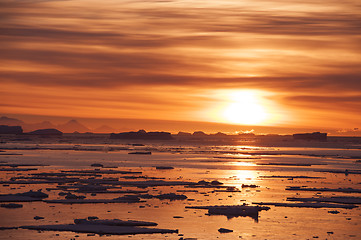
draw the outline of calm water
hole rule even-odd
[[[10,153],[19,155],[0,155],[0,161],[21,164],[43,164],[48,166],[38,166],[36,171],[20,172],[0,171],[1,180],[6,181],[13,177],[26,177],[33,173],[50,172],[59,172],[66,169],[92,169],[91,164],[100,163],[115,170],[127,170],[142,171],[142,176],[166,178],[164,180],[190,181],[195,182],[202,180],[210,181],[217,180],[227,185],[239,188],[242,192],[216,192],[211,188],[203,188],[195,189],[182,186],[166,187],[162,186],[147,188],[149,194],[174,193],[185,194],[189,199],[172,201],[168,200],[148,199],[143,203],[80,204],[70,205],[39,202],[22,203],[24,208],[14,209],[0,208],[0,227],[65,223],[70,224],[76,218],[84,218],[95,215],[101,219],[128,219],[158,222],[158,228],[179,229],[179,234],[165,234],[114,236],[87,235],[83,233],[21,230],[0,230],[1,239],[153,239],[176,239],[185,238],[210,239],[361,239],[361,209],[297,208],[271,206],[269,211],[261,211],[258,222],[249,217],[236,217],[229,219],[225,216],[208,216],[206,210],[196,209],[186,209],[185,206],[211,205],[228,205],[257,202],[287,202],[286,197],[311,197],[316,195],[329,196],[350,196],[361,197],[361,193],[286,191],[286,186],[296,186],[361,189],[361,175],[325,172],[329,170],[361,170],[361,163],[356,162],[361,158],[361,149],[355,147],[315,146],[284,146],[226,145],[147,143],[142,146],[134,146],[122,143],[112,144],[87,144],[3,143],[0,148],[6,149],[6,154]],[[46,188],[56,188],[57,184],[4,184],[0,186],[1,193],[15,193],[41,189],[49,195],[49,199],[63,199],[58,190],[47,191]],[[87,198],[111,199],[125,194],[98,194],[94,197],[86,193]],[[308,178],[264,178],[264,176],[297,176],[322,177],[318,179]],[[132,151],[151,151],[152,155],[128,155]],[[174,170],[156,170],[154,166],[173,166]],[[221,234],[217,230],[222,227],[234,230],[233,232]],[[242,188],[242,184],[257,184],[257,188]],[[104,175],[101,177],[123,177],[123,175]],[[330,214],[329,210],[339,210],[339,214]],[[34,220],[34,216],[43,216],[43,220]],[[140,190],[134,187],[123,187],[123,189]],[[184,218],[172,218],[179,215]],[[191,193],[187,190],[198,190]]]

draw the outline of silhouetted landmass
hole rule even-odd
[[[0,125],[0,134],[22,134],[23,132],[23,130],[21,126],[14,126]]]
[[[194,137],[205,137],[210,136],[205,133],[201,131],[197,131],[192,134]]]
[[[224,133],[220,132],[215,133],[217,134],[210,134],[211,137],[222,138],[229,136],[228,135]]]
[[[63,133],[60,131],[56,129],[40,129],[38,130],[37,130],[27,133],[33,135],[52,136],[62,136]]]
[[[176,134],[173,136],[177,139],[184,140],[203,141],[224,140],[238,139],[243,138],[241,139],[248,138],[253,138],[257,135],[251,132],[249,133],[243,133],[229,134],[221,132],[213,133],[208,134],[202,131],[196,131],[192,133],[184,132],[181,131]]]
[[[34,131],[38,129],[58,129],[62,131],[62,132],[71,133],[75,131],[81,132],[82,133],[90,131],[89,129],[80,123],[76,120],[71,120],[64,124],[56,125],[55,125],[49,121],[44,121],[37,123],[27,123],[22,121],[18,119],[6,117],[7,116],[2,116],[0,119],[0,125],[17,126],[21,126],[24,131],[27,132]]]
[[[180,137],[190,137],[193,135],[191,133],[185,132],[178,132],[177,136]]]
[[[238,136],[245,137],[252,137],[257,136],[252,132],[248,132],[250,133],[239,133]],[[269,134],[266,136],[278,136],[278,134]]]
[[[312,128],[295,128],[264,126],[252,126],[232,125],[220,123],[199,122],[187,121],[153,120],[135,119],[120,119],[116,121],[107,119],[97,120],[100,123],[105,124],[96,128],[90,128],[82,123],[78,120],[71,120],[63,124],[54,124],[48,120],[35,123],[24,122],[22,120],[5,116],[0,116],[0,125],[15,126],[21,126],[24,132],[34,131],[38,129],[47,129],[54,128],[66,133],[75,133],[73,132],[84,133],[90,132],[97,133],[112,133],[120,131],[125,132],[143,128],[152,129],[152,131],[160,131],[173,132],[180,131],[179,133],[172,135],[176,138],[195,140],[225,139],[241,137],[242,138],[251,138],[262,135],[263,137],[286,136],[291,132],[308,133],[315,131],[321,131],[318,129],[316,130]],[[322,130],[332,136],[337,136],[354,137],[361,136],[361,132],[360,128],[353,128],[351,129],[334,129]],[[222,132],[227,134],[222,136]],[[288,136],[292,138],[292,134]],[[195,129],[196,131],[192,134]]]
[[[172,140],[173,138],[171,135],[171,133],[165,132],[147,132],[144,130],[140,130],[137,132],[129,132],[117,133],[119,134],[112,133],[110,136],[111,139],[132,139],[151,140]]]
[[[323,141],[327,141],[327,133],[314,132],[312,133],[305,133],[293,134],[293,138],[297,140],[314,140]]]
[[[39,129],[46,129],[55,128],[56,126],[50,122],[49,121],[45,121],[38,123],[26,123],[21,120],[13,118],[5,117],[7,116],[2,116],[0,119],[0,125],[17,126],[21,126],[23,130],[23,131],[27,132],[32,131]]]

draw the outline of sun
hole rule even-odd
[[[289,120],[289,113],[276,102],[279,96],[276,95],[276,93],[267,91],[260,89],[218,89],[203,93],[202,97],[207,97],[209,100],[202,111],[198,111],[197,113],[200,119],[209,120],[216,122],[237,125],[262,126],[276,126]]]
[[[223,112],[223,116],[225,120],[231,123],[237,124],[252,125],[260,124],[264,122],[267,118],[267,113],[263,105],[262,105],[260,97],[258,96],[256,92],[248,91],[240,91],[234,92],[229,95],[229,105],[226,106]]]

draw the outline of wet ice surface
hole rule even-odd
[[[103,235],[101,239],[178,239],[182,238],[213,239],[316,239],[360,239],[361,203],[361,165],[358,161],[361,155],[359,146],[344,146],[322,143],[321,148],[319,143],[296,146],[273,145],[271,146],[174,143],[160,142],[144,142],[132,145],[130,141],[109,144],[99,143],[70,143],[64,144],[43,142],[34,143],[5,143],[0,145],[4,152],[0,155],[1,199],[18,201],[23,197],[22,208],[0,208],[0,227],[5,228],[25,226],[60,225],[74,224],[74,219],[84,219],[92,216],[102,219],[116,219],[155,222],[159,229],[177,229],[179,233],[129,235],[121,236],[111,234]],[[98,239],[100,235],[92,233],[79,233],[68,231],[37,231],[25,229],[8,229],[0,231],[1,239],[52,239]],[[269,211],[258,211],[257,219],[253,214],[242,214],[234,216],[223,214],[210,214],[201,207],[214,206],[237,206],[245,203],[255,207],[255,203],[271,203]],[[49,195],[47,198],[30,201],[28,196],[20,195],[31,190],[40,190]],[[127,154],[131,152],[151,152],[151,154]],[[84,202],[81,204],[68,204],[67,201]],[[218,229],[233,230],[224,233]],[[222,209],[222,213],[230,211]]]

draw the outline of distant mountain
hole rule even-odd
[[[94,133],[111,133],[116,131],[115,129],[110,127],[106,125],[103,125],[93,130]]]
[[[86,132],[90,132],[90,129],[80,123],[76,120],[71,120],[64,124],[56,125],[55,125],[49,121],[45,121],[38,123],[26,123],[21,120],[15,118],[11,118],[4,116],[3,115],[0,119],[0,125],[15,126],[21,126],[24,131],[24,132],[28,132],[33,131],[40,129],[58,129],[63,132],[68,133],[72,133],[76,131],[82,133]],[[104,125],[104,126],[100,127],[98,132],[103,132],[105,133],[110,132],[115,132],[113,131],[115,130],[110,127]]]
[[[44,121],[40,123],[26,123],[21,120],[13,118],[9,118],[9,117],[4,116],[0,118],[0,125],[15,126],[21,126],[25,132],[33,131],[39,129],[46,129],[55,128],[56,126],[52,124],[52,123],[48,121]]]
[[[23,126],[25,123],[23,121],[13,118],[9,118],[5,116],[2,116],[0,119],[0,125],[15,126]]]
[[[77,132],[82,133],[86,132],[90,132],[90,129],[80,123],[76,120],[73,119],[73,120],[68,121],[67,123],[58,125],[56,128],[65,133],[72,133],[76,131]]]

